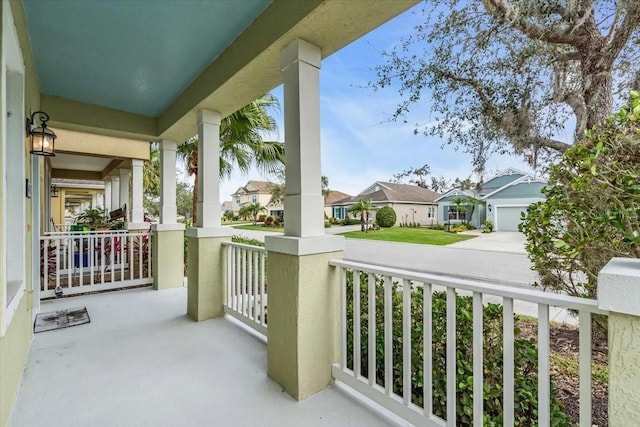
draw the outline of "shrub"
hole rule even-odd
[[[262,214],[258,216],[258,222],[264,222],[267,216],[268,215]]]
[[[487,219],[488,220],[485,220],[483,224],[484,228],[483,232],[485,233],[489,233],[493,231],[493,223],[491,220]]]
[[[475,228],[475,226],[473,224],[469,223],[463,223],[462,225],[464,226],[466,230],[474,230]]]
[[[387,228],[394,226],[397,218],[396,213],[393,208],[389,206],[386,206],[379,209],[376,214],[376,221],[380,227]]]
[[[344,219],[341,222],[342,225],[353,225],[360,224],[360,220],[359,219],[351,218],[348,217]]]
[[[279,227],[281,226],[281,222],[277,219],[274,219],[273,222],[273,227]]]
[[[449,229],[449,231],[454,233],[463,232],[468,230],[466,226],[463,224],[454,224],[456,225],[452,225]]]
[[[501,305],[488,303],[483,309],[484,415],[483,426],[502,426],[503,406],[502,386],[503,382],[503,310]],[[473,409],[473,297],[456,296],[456,322],[457,408],[456,426],[471,426]],[[514,328],[515,425],[533,425],[537,412],[537,348],[534,340],[518,338],[521,330]],[[446,419],[446,292],[434,292],[432,298],[432,367],[433,414]],[[411,300],[411,376],[412,380],[411,401],[419,407],[423,406],[423,288],[412,283]],[[402,285],[394,281],[392,296],[393,317],[392,324],[394,393],[403,396],[403,359],[402,316],[403,305]],[[376,383],[384,387],[385,370],[384,355],[384,288],[382,276],[375,276],[376,332]],[[360,276],[361,288],[361,375],[368,377],[368,275],[363,272]],[[353,273],[349,272],[347,276],[347,349],[353,349]],[[551,388],[551,426],[571,426],[571,418],[565,414],[563,405],[556,400],[556,389]],[[348,351],[347,366],[353,370],[353,352]]]
[[[325,221],[324,223],[324,227],[326,228],[330,228],[331,226],[331,225],[330,221]]]
[[[264,242],[260,241],[256,239],[252,239],[241,235],[233,235],[231,241],[236,243],[240,243],[249,245],[258,246],[264,246]]]
[[[443,224],[439,224],[439,223],[437,224],[433,224],[430,228],[434,229],[435,230],[443,230],[444,228]]]

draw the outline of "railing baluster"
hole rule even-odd
[[[40,243],[42,248],[44,249],[43,254],[43,270],[41,273],[42,278],[41,287],[44,291],[48,291],[48,281],[49,277],[48,270],[49,240],[47,239],[41,239]]]
[[[474,427],[483,427],[483,309],[482,294],[474,291],[473,296],[473,423]]]
[[[266,317],[266,306],[268,297],[265,291],[266,271],[266,251],[261,251],[260,256],[260,282],[261,314],[261,323],[263,326],[267,326]]]
[[[56,254],[56,267],[55,282],[55,286],[58,287],[60,286],[60,269],[61,271],[60,264],[61,266],[60,260],[61,256],[60,245],[60,240],[58,237],[56,240],[56,250],[55,248]]]
[[[549,306],[544,304],[539,304],[538,307],[538,425],[541,427],[550,426],[550,384],[549,361],[550,346],[549,327]]]
[[[114,283],[115,279],[115,272],[116,252],[115,254],[116,248],[115,235],[110,234],[109,236],[110,246],[110,279],[111,283]]]
[[[432,371],[433,352],[432,347],[432,286],[428,283],[423,283],[423,352],[424,356],[423,363],[423,390],[424,416],[430,416],[433,411],[432,382],[433,384]]]
[[[104,283],[105,281],[104,277],[105,273],[105,241],[104,236],[100,236],[100,263],[101,279],[101,283]]]
[[[514,361],[514,312],[513,299],[509,298],[503,298],[503,361],[503,390],[504,412],[504,426],[510,426],[514,425],[514,397],[515,393],[514,380],[514,372],[515,368]]]
[[[385,356],[385,395],[390,396],[393,392],[393,340],[392,309],[392,289],[393,285],[391,276],[384,276],[384,326],[385,348],[384,352]]]
[[[369,272],[368,279],[368,375],[369,385],[372,386],[376,384],[376,306],[376,276]]]
[[[235,274],[236,282],[236,311],[241,313],[242,309],[241,300],[241,275],[240,271],[241,265],[241,249],[238,247],[236,247],[236,256],[235,260],[236,264],[236,276]]]
[[[153,234],[151,233],[147,233],[147,243],[146,247],[147,257],[147,278],[152,277],[152,249],[153,245],[152,244]]]
[[[230,280],[230,298],[229,304],[232,309],[237,310],[236,290],[235,283],[236,283],[235,278],[236,248],[232,246],[228,246],[227,248],[229,252],[230,256],[230,261],[228,271],[227,273]]]
[[[96,254],[95,249],[95,237],[90,235],[89,240],[89,258],[90,270],[89,274],[90,278],[90,285],[93,286],[94,284],[94,271],[96,259],[95,258]]]
[[[253,317],[254,321],[259,322],[259,294],[258,290],[259,286],[259,252],[252,251],[254,269],[253,288]]]
[[[246,249],[247,279],[247,316],[251,319],[253,318],[253,314],[252,309],[253,309],[252,296],[252,291],[253,265],[253,251]]]
[[[137,233],[135,237],[130,233],[129,240],[129,263],[128,267],[129,271],[129,276],[130,280],[134,280],[135,265],[134,260],[134,252],[138,252],[138,257],[140,260],[142,252],[141,249],[142,240],[142,236]],[[137,239],[139,240],[139,244],[136,250],[135,241]]]
[[[456,422],[456,368],[456,289],[448,286],[446,298],[446,327],[447,331],[446,350],[446,373],[447,379],[446,383],[447,393],[447,426],[455,426]]]
[[[403,284],[402,293],[403,299],[402,322],[403,357],[403,403],[408,406],[411,401],[412,390],[411,373],[411,355],[412,351],[411,338],[411,281],[407,279],[403,279]]]
[[[347,280],[346,276],[347,272],[346,268],[340,268],[340,306],[341,314],[340,318],[341,328],[341,367],[344,372],[347,368],[347,297],[346,299],[347,289],[346,284]]]
[[[126,258],[126,254],[125,250],[127,245],[127,237],[121,235],[120,240],[120,252],[119,256],[120,266],[120,272],[119,281],[121,281],[125,280],[125,270]]]
[[[360,271],[354,269],[353,276],[353,326],[354,334],[353,347],[354,345],[353,354],[353,369],[354,377],[359,378],[361,374],[361,328],[360,283]]]
[[[72,287],[72,283],[73,263],[74,262],[73,258],[74,242],[72,237],[68,239],[67,240],[68,246],[67,250],[67,254],[68,254],[66,262],[68,271],[67,275],[68,277],[67,286],[69,289]]]
[[[585,310],[580,310],[579,314],[579,399],[580,417],[579,419],[581,427],[592,427],[592,398],[591,394],[592,380],[592,368],[591,349],[592,345],[591,334],[591,313]]]

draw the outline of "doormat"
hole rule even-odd
[[[90,319],[86,307],[78,308],[49,312],[45,313],[41,313],[36,316],[34,327],[34,332],[36,333],[65,328],[90,323]]]

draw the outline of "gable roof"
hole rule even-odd
[[[500,172],[494,176],[484,183],[482,185],[480,189],[477,193],[478,196],[483,197],[499,189],[504,187],[517,180],[525,176],[529,175],[527,173],[514,168],[509,168],[505,170]]]
[[[466,196],[475,197],[476,193],[471,190],[465,190],[457,188],[455,188],[450,190],[443,194],[434,201],[438,202],[444,199],[453,196]]]
[[[270,193],[270,187],[275,184],[268,181],[249,180],[246,185],[237,189],[235,193],[232,194],[232,196],[243,194],[252,193]]]
[[[539,193],[540,189],[548,183],[544,180],[527,174],[517,179],[512,181],[505,185],[483,196],[483,199],[487,199],[505,191],[513,189],[517,187],[523,187],[528,184],[537,184],[527,191],[535,193]],[[523,196],[530,196],[534,194],[523,194]]]
[[[354,203],[362,199],[369,199],[374,203],[388,202],[405,203],[433,203],[440,195],[439,193],[414,185],[392,183],[377,181],[356,196],[332,203],[341,205]]]
[[[349,198],[351,198],[351,195],[335,190],[330,190],[325,199],[325,205],[330,205],[336,202]]]

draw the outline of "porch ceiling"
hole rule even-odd
[[[91,0],[82,2],[70,1],[23,0],[24,8],[17,10],[17,23],[27,28],[21,36],[30,40],[41,91],[41,108],[51,115],[51,126],[81,131],[149,140],[160,139],[184,140],[196,133],[195,112],[201,108],[213,109],[226,116],[281,83],[280,50],[295,38],[302,38],[320,47],[326,57],[412,6],[420,0],[352,0],[347,2],[339,0],[249,0],[238,2],[215,0],[182,2],[137,0],[125,2]]]

